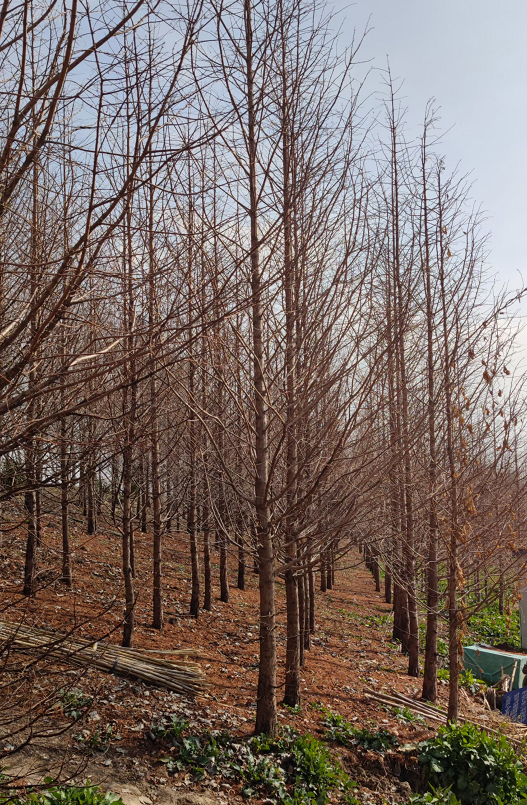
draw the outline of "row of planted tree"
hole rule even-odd
[[[152,612],[154,628],[163,629],[163,556],[176,531],[187,535],[191,562],[191,615],[211,606],[211,550],[219,549],[220,600],[228,600],[227,554],[236,552],[241,590],[247,564],[259,574],[260,652],[256,731],[273,733],[276,727],[275,579],[284,578],[287,609],[285,703],[295,705],[300,699],[300,669],[315,619],[315,570],[324,589],[334,583],[335,562],[360,544],[378,582],[383,567],[386,599],[394,604],[394,634],[409,657],[409,674],[419,675],[419,617],[427,620],[423,696],[436,700],[438,623],[449,621],[450,717],[457,715],[457,668],[466,614],[502,591],[520,571],[525,487],[523,436],[524,388],[510,300],[497,295],[485,276],[486,240],[465,179],[444,167],[431,105],[417,139],[406,138],[404,119],[391,76],[369,112],[360,100],[356,46],[343,47],[331,16],[318,0],[235,0],[231,3],[103,2],[88,9],[67,1],[62,12],[25,1],[1,15],[2,128],[0,134],[0,451],[4,532],[16,526],[11,499],[23,499],[28,538],[22,592],[31,597],[38,591],[42,501],[62,515],[62,581],[72,585],[71,518],[82,506],[89,534],[112,522],[121,535],[124,596],[123,645],[132,645],[134,630],[134,535],[138,529],[153,532]]]

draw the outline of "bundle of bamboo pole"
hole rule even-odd
[[[447,724],[447,713],[439,707],[430,704],[422,700],[415,700],[393,689],[391,695],[380,691],[376,691],[366,688],[364,691],[364,696],[367,700],[376,702],[394,707],[407,708],[423,718],[438,722],[442,724]],[[504,734],[499,730],[496,730],[484,723],[481,723],[477,720],[459,716],[459,722],[474,724],[488,733],[496,735]],[[518,747],[523,746],[523,741],[516,737],[512,736],[508,729],[506,737],[513,744]],[[513,724],[507,721],[506,725],[509,729],[515,727],[520,728],[521,732],[525,731],[525,726],[521,724]]]
[[[406,707],[413,712],[423,717],[442,723],[447,723],[447,714],[438,708],[432,706],[425,702],[412,699],[396,691],[392,691],[391,695],[378,691],[374,691],[370,689],[365,689],[364,694],[366,699],[379,701],[384,704],[402,708]]]
[[[8,622],[0,620],[0,644],[9,645],[21,650],[57,659],[74,665],[89,666],[118,675],[133,678],[186,695],[194,695],[205,689],[205,678],[199,665],[192,658],[200,657],[200,652],[190,649],[167,651],[145,650],[119,647],[108,643],[88,642],[70,635],[63,635],[51,631]],[[168,654],[178,659],[173,660],[152,656],[154,654]]]

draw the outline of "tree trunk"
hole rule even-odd
[[[62,568],[61,581],[69,587],[72,586],[71,551],[70,547],[69,526],[69,501],[68,497],[69,483],[69,466],[67,448],[66,419],[62,417],[60,423],[61,442],[60,449],[61,494],[61,519],[62,541]]]
[[[190,543],[191,569],[191,588],[190,615],[196,618],[199,616],[200,592],[199,567],[199,560],[196,524],[196,497],[195,484],[191,482],[191,487],[189,490],[189,501],[187,521],[187,526]]]
[[[229,598],[228,569],[227,562],[227,536],[224,530],[224,526],[222,523],[219,539],[219,553],[220,575],[220,600],[224,603],[229,603]]]
[[[24,501],[27,514],[27,535],[25,559],[23,595],[32,597],[35,593],[35,586],[37,562],[37,538],[36,527],[35,498],[33,489],[25,492]],[[30,450],[26,450],[26,477],[28,477],[28,462],[27,455]]]
[[[458,544],[458,507],[457,474],[455,458],[451,376],[451,369],[453,357],[450,351],[446,305],[444,266],[445,249],[442,236],[443,232],[441,186],[441,175],[438,171],[438,192],[440,247],[440,283],[443,325],[444,374],[447,455],[449,470],[450,489],[449,489],[451,513],[449,554],[448,559],[448,601],[449,623],[449,687],[448,720],[452,723],[457,722],[459,699],[459,658],[458,635],[459,624],[457,600],[458,568],[457,550]]]
[[[303,568],[301,568],[297,579],[298,593],[298,607],[299,629],[299,664],[302,669],[305,663],[305,623],[306,619],[305,606],[305,594],[304,585],[305,577]]]
[[[202,512],[203,524],[203,552],[204,574],[204,598],[203,609],[207,611],[212,611],[212,584],[211,567],[210,544],[210,530],[208,505],[204,503]]]
[[[385,602],[388,604],[392,604],[392,578],[388,562],[387,561],[385,567],[384,588],[384,592]]]
[[[432,702],[437,701],[437,662],[439,593],[438,586],[438,526],[436,506],[437,467],[436,444],[436,427],[434,373],[434,347],[433,338],[434,316],[431,277],[427,193],[426,158],[426,121],[422,144],[423,213],[424,235],[424,273],[426,296],[427,342],[427,390],[429,454],[428,488],[429,502],[428,557],[427,588],[427,621],[424,672],[422,698]]]
[[[131,508],[132,468],[132,449],[130,444],[125,447],[123,454],[123,492],[122,525],[123,530],[122,539],[122,563],[125,591],[125,609],[123,621],[123,635],[122,646],[127,647],[133,647],[134,619],[134,591],[131,561],[131,546],[133,542],[133,518]]]
[[[245,554],[244,549],[243,538],[241,534],[238,534],[237,538],[238,550],[238,565],[237,584],[237,588],[241,590],[245,590]]]
[[[314,572],[311,564],[310,557],[308,557],[309,563],[308,573],[309,589],[309,634],[314,634],[315,630],[315,585]]]
[[[150,404],[152,420],[151,451],[152,485],[153,531],[153,629],[162,629],[164,624],[163,607],[162,570],[162,540],[161,503],[161,485],[159,467],[159,439],[157,418],[156,385],[154,375],[151,379],[151,397]]]
[[[254,422],[255,442],[255,506],[257,521],[257,537],[259,564],[260,628],[260,653],[255,734],[275,735],[277,726],[276,685],[275,585],[275,565],[273,541],[270,526],[270,515],[267,500],[268,464],[266,389],[264,372],[265,358],[263,331],[262,281],[260,263],[260,248],[258,228],[257,147],[254,93],[252,13],[251,0],[244,0],[247,111],[248,119],[249,190],[250,194],[249,216],[250,220],[252,315],[253,379],[255,418]]]
[[[373,555],[373,575],[375,583],[375,588],[376,592],[381,592],[380,575],[380,568],[378,556],[376,550]]]
[[[320,592],[327,592],[327,586],[326,565],[325,554],[323,553],[320,560]]]

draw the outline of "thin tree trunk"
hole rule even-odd
[[[298,605],[299,627],[299,664],[302,669],[305,663],[305,612],[305,597],[304,582],[305,578],[304,573],[304,569],[300,567],[300,571],[297,579],[298,587]]]
[[[285,362],[286,390],[286,416],[285,431],[286,453],[286,501],[287,511],[284,521],[284,537],[287,566],[285,574],[286,612],[286,656],[284,704],[294,707],[300,703],[300,629],[298,591],[296,572],[297,545],[296,547],[294,506],[296,501],[295,489],[297,466],[297,455],[295,422],[296,414],[296,357],[295,353],[296,337],[296,301],[294,297],[294,278],[291,212],[291,189],[289,96],[286,63],[286,43],[283,14],[283,4],[280,8],[282,29],[282,135],[284,266],[284,286],[286,329]]]
[[[304,637],[303,646],[306,651],[310,650],[311,646],[310,627],[311,608],[310,605],[310,594],[309,571],[304,571]],[[313,609],[313,625],[314,623],[314,607]]]
[[[309,594],[309,634],[315,634],[315,583],[313,567],[312,567],[310,555],[308,555],[308,578],[309,586],[308,584]]]
[[[156,279],[157,265],[154,235],[155,222],[154,207],[155,203],[152,155],[150,154],[149,162],[150,176],[148,199],[148,253],[149,261],[148,284],[148,305],[149,345],[151,369],[150,386],[150,460],[152,484],[153,544],[153,628],[161,630],[164,624],[163,601],[163,537],[161,507],[161,486],[159,448],[158,391],[155,369],[158,340],[155,331],[157,323],[156,306]],[[149,92],[149,119],[151,110],[152,96],[151,74],[150,73]]]
[[[61,520],[62,542],[62,566],[61,581],[69,587],[72,587],[72,579],[71,556],[69,529],[69,499],[68,495],[69,487],[69,466],[67,450],[67,442],[66,419],[62,417],[60,423],[60,433],[61,437],[60,454],[61,488]]]
[[[237,588],[241,590],[245,590],[245,555],[243,538],[240,532],[237,537],[238,553],[238,565],[237,584]]]
[[[253,37],[251,0],[244,0],[245,32],[246,83],[248,126],[249,184],[250,202],[249,206],[251,251],[252,331],[254,402],[255,410],[255,501],[259,565],[260,628],[260,653],[255,734],[275,735],[277,727],[276,686],[275,584],[275,568],[274,549],[270,525],[270,515],[267,501],[268,463],[266,390],[264,374],[265,358],[263,331],[262,283],[258,226],[257,149],[254,91],[253,60]]]
[[[400,261],[399,200],[399,187],[397,145],[397,128],[392,94],[392,189],[394,288],[397,315],[395,328],[397,340],[396,356],[398,360],[398,384],[397,391],[400,402],[403,472],[402,487],[402,504],[404,541],[403,546],[404,575],[408,606],[408,638],[406,646],[409,654],[408,675],[419,676],[419,638],[416,593],[415,588],[413,485],[409,428],[409,414],[405,340],[405,308],[404,304]]]
[[[39,537],[36,494],[36,458],[35,439],[29,436],[25,450],[25,475],[28,488],[25,493],[24,500],[27,517],[27,536],[25,557],[23,595],[32,597],[35,593]],[[30,293],[32,299],[35,295],[37,286],[38,236],[39,225],[38,214],[38,169],[36,163],[33,170],[32,189],[31,265],[30,270]],[[27,420],[30,426],[35,415],[35,403],[31,396],[27,411]],[[28,381],[29,390],[36,383],[36,371],[33,367],[29,372]],[[35,338],[37,329],[37,321],[33,316],[30,325],[31,338]]]
[[[458,635],[459,625],[457,599],[458,565],[457,555],[458,541],[458,498],[453,425],[451,372],[452,355],[449,348],[444,268],[444,256],[445,248],[442,241],[443,224],[442,217],[441,176],[438,171],[438,192],[440,247],[440,284],[442,308],[443,331],[445,405],[447,445],[447,453],[450,481],[450,499],[451,511],[450,540],[448,562],[448,600],[449,622],[449,687],[448,720],[453,723],[457,721],[459,700],[459,658]]]
[[[129,435],[127,444],[123,452],[123,492],[122,525],[123,529],[122,540],[122,563],[125,591],[125,609],[123,621],[123,636],[122,645],[130,648],[133,644],[134,622],[134,590],[131,560],[131,547],[133,540],[133,520],[131,508],[132,468],[132,449]]]
[[[376,551],[374,551],[373,556],[373,575],[375,583],[375,588],[376,592],[381,592],[380,575],[380,567],[379,562],[378,555]]]
[[[426,162],[426,136],[427,130],[425,125],[422,147],[423,208],[424,228],[424,266],[426,297],[427,341],[427,371],[429,459],[428,484],[429,508],[428,559],[427,588],[427,623],[422,698],[432,702],[437,701],[437,666],[439,585],[438,578],[438,526],[436,504],[437,467],[436,444],[436,417],[435,408],[433,330],[434,319],[430,259],[430,250],[428,217]]]
[[[326,553],[322,553],[320,560],[320,592],[326,592],[327,590],[326,562],[325,554]]]
[[[202,515],[203,521],[203,552],[204,574],[204,598],[203,609],[207,611],[212,611],[212,583],[211,566],[210,543],[210,529],[208,505],[204,502]]]
[[[219,536],[219,548],[220,582],[220,600],[224,603],[229,603],[229,598],[228,569],[227,562],[227,536],[224,529],[226,527],[222,524]]]
[[[199,617],[200,595],[199,564],[196,522],[196,494],[195,479],[192,479],[189,491],[189,498],[187,522],[187,528],[189,536],[190,546],[191,568],[191,588],[190,615],[195,618]]]

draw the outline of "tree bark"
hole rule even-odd
[[[254,427],[255,435],[255,505],[257,521],[257,536],[259,567],[260,627],[260,653],[255,734],[275,735],[277,727],[276,686],[275,584],[275,562],[273,541],[270,526],[270,515],[267,499],[268,463],[266,389],[264,380],[265,357],[263,330],[262,280],[260,262],[260,248],[258,227],[257,148],[254,91],[253,58],[253,37],[251,0],[244,0],[247,115],[248,119],[247,126],[249,163],[250,221],[252,317],[253,379],[255,415]]]

